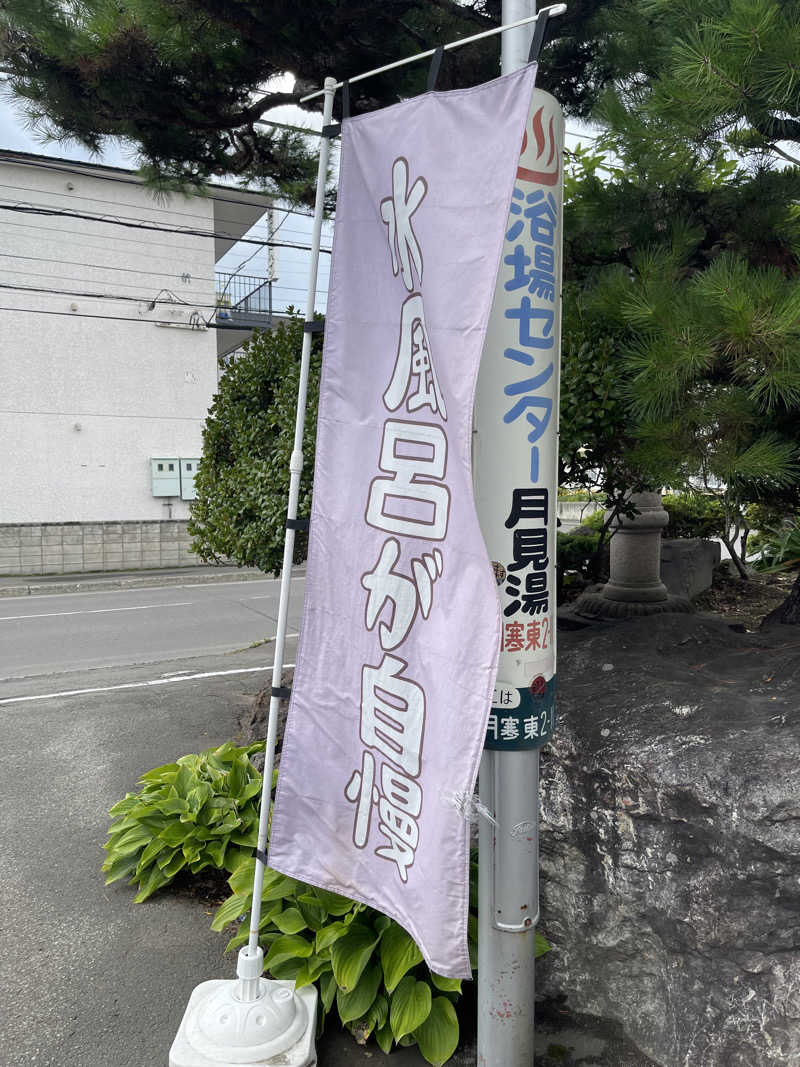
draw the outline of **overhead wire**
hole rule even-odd
[[[43,295],[64,296],[82,298],[104,299],[114,302],[130,302],[143,304],[164,305],[175,307],[180,306],[196,309],[220,309],[220,303],[212,304],[178,298],[176,293],[174,300],[161,300],[150,295],[136,296],[122,294],[106,293],[32,286],[18,285],[0,282],[0,290],[27,292]],[[236,311],[238,304],[224,309],[230,311]],[[160,292],[172,292],[163,288]],[[300,291],[298,288],[291,291]]]
[[[311,251],[311,246],[288,243],[278,243],[267,240],[261,241],[228,233],[178,227],[166,227],[119,217],[113,218],[21,202],[12,204],[0,202],[0,211],[4,211],[50,217],[79,219],[105,225],[114,225],[137,230],[170,233],[184,236],[230,240],[235,243],[257,244],[263,247],[272,246],[290,248],[302,251]],[[330,254],[331,249],[320,249]]]
[[[28,270],[17,270],[5,267],[0,267],[0,274],[10,274],[16,277],[22,276],[49,279],[54,282],[62,282],[91,283],[91,279],[59,274],[55,275],[51,272],[39,272]],[[137,285],[115,280],[114,284],[120,287],[135,289],[142,291],[141,296],[136,298],[146,302],[152,299],[152,291],[144,290],[141,284]],[[180,290],[190,304],[207,297],[207,293],[198,294],[188,290]],[[281,282],[279,286],[281,290],[286,290],[294,292],[306,292],[305,288],[298,286],[290,286]],[[169,275],[156,272],[143,272],[158,277],[180,279],[181,275]],[[193,276],[194,281],[211,280]],[[62,290],[41,290],[61,294]],[[97,265],[96,269],[104,270],[113,268],[107,268]],[[230,272],[222,271],[219,275],[230,275]],[[251,277],[247,275],[233,275],[237,277]],[[269,279],[258,278],[263,283]],[[273,284],[277,289],[279,283],[274,282]],[[36,260],[40,262],[50,262],[45,260]],[[219,279],[215,277],[214,283]],[[85,264],[79,264],[85,266],[90,266]]]

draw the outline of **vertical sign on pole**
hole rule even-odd
[[[499,589],[502,613],[500,662],[480,774],[481,801],[495,815],[495,825],[483,820],[480,830],[478,1067],[529,1067],[533,1062],[535,925],[538,918],[538,750],[553,734],[555,714],[556,520],[561,281],[563,113],[551,95],[535,89],[528,118],[477,388],[473,464],[478,514]]]

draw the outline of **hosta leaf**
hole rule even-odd
[[[290,907],[275,915],[273,919],[274,923],[282,933],[289,934],[295,934],[307,927],[305,920],[298,908]]]
[[[140,890],[133,899],[136,904],[144,901],[158,889],[167,884],[170,879],[155,866],[151,870],[144,883],[140,885]]]
[[[394,1040],[391,1028],[388,1022],[374,1032],[379,1046],[384,1053],[388,1055],[391,1050]]]
[[[295,880],[272,870],[267,868],[265,872],[262,894],[262,901],[271,901],[294,896],[297,884]],[[250,880],[252,884],[252,871]]]
[[[341,1021],[344,1025],[365,1015],[375,1000],[381,981],[381,967],[376,963],[368,965],[364,970],[355,988],[347,993],[340,988],[337,994],[337,1007]]]
[[[353,908],[354,902],[347,898],[318,887],[313,887],[313,893],[320,901],[322,905],[329,915],[340,916],[345,914]]]
[[[329,1011],[337,993],[337,983],[332,972],[327,974],[323,974],[320,980],[320,992],[323,1008],[326,1013]]]
[[[304,960],[295,957],[270,965],[270,972],[273,977],[278,980],[290,980],[295,981],[297,976],[304,965]]]
[[[423,959],[422,954],[414,941],[408,933],[396,923],[392,922],[384,931],[381,939],[380,956],[383,969],[386,990],[391,993],[397,986],[399,982],[408,971]]]
[[[116,803],[109,811],[109,815],[113,818],[123,815],[135,808],[139,802],[137,794],[127,793],[124,798]]]
[[[390,1025],[396,1041],[418,1029],[426,1019],[431,1009],[431,990],[427,982],[419,981],[410,975],[406,975],[400,982],[391,997],[390,1008]]]
[[[185,800],[188,800],[188,795],[197,782],[196,775],[190,767],[185,764],[181,766],[173,784],[178,795]]]
[[[262,781],[258,779],[250,782],[243,788],[239,797],[240,802],[243,802],[256,796],[261,794],[262,790]]]
[[[137,825],[124,833],[114,844],[117,855],[129,855],[141,849],[147,845],[152,838],[152,834],[146,828]]]
[[[249,910],[250,898],[238,894],[234,894],[222,903],[217,910],[212,921],[211,930],[220,931],[231,922],[236,921],[238,918]]]
[[[228,884],[234,893],[242,894],[252,891],[254,871],[255,867],[256,859],[251,857],[246,859],[238,865],[228,880]],[[268,882],[269,874],[275,873],[268,870],[265,873],[265,888]]]
[[[333,944],[331,951],[331,958],[333,973],[340,988],[346,992],[355,988],[378,941],[380,936],[371,929],[359,923],[351,923],[347,933]]]
[[[316,933],[316,951],[320,952],[329,947],[347,932],[349,928],[344,922],[338,921],[324,927]]]
[[[313,955],[302,963],[303,964],[296,976],[295,981],[297,989],[301,988],[314,982],[325,972],[331,973],[331,965],[329,960]]]
[[[452,1004],[446,997],[436,997],[431,1004],[430,1011],[424,1022],[413,1030],[413,1035],[417,1041],[421,1053],[428,1062],[438,1067],[446,1062],[453,1054],[458,1044],[459,1028],[457,1017]]]
[[[207,842],[204,851],[204,855],[216,868],[222,868],[224,863],[224,857],[227,846],[227,840],[212,840]]]
[[[311,956],[313,949],[311,943],[299,935],[283,935],[275,940],[271,946],[265,958],[265,968],[272,970],[274,966],[295,958],[302,960]]]
[[[134,872],[137,866],[137,858],[135,855],[118,857],[108,860],[103,864],[102,869],[106,874],[105,884],[108,885]]]
[[[169,825],[162,830],[159,835],[160,839],[167,845],[171,847],[177,847],[183,845],[192,832],[180,822],[176,822]]]
[[[163,870],[171,861],[176,854],[183,856],[180,849],[169,849],[161,853],[158,858],[156,864],[158,868]]]
[[[168,864],[160,868],[164,875],[171,880],[185,865],[185,860],[180,850],[178,850],[173,855]],[[193,867],[193,873],[198,873],[196,872]]]
[[[322,928],[326,922],[328,917],[327,912],[322,904],[311,892],[302,894],[297,897],[297,904],[301,911],[307,923],[312,929],[316,931]]]
[[[158,809],[165,815],[169,816],[174,815],[179,815],[188,811],[188,805],[185,799],[175,796],[159,801],[157,805]]]
[[[226,952],[232,951],[246,944],[249,940],[249,930],[245,924],[243,924],[238,933],[231,938],[228,942],[225,949]]]
[[[551,950],[551,946],[544,936],[537,931],[535,935],[535,959],[545,954]]]
[[[430,971],[430,978],[433,985],[438,989],[444,992],[456,992],[461,993],[462,980],[458,979],[449,978]]]
[[[139,780],[144,783],[172,782],[180,769],[178,763],[172,763],[160,766],[142,775]]]

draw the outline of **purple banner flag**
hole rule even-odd
[[[372,906],[393,918],[414,937],[432,970],[449,977],[468,977],[469,813],[493,692],[501,639],[497,589],[475,512],[471,471],[472,412],[476,381],[536,69],[532,66],[475,89],[423,95],[379,112],[345,120],[318,420],[313,506],[303,619],[272,823],[269,865],[280,872]]]

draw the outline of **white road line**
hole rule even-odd
[[[0,622],[51,617],[56,617],[89,614],[121,612],[191,605],[195,602],[173,602],[175,603],[158,604],[102,609],[96,609],[77,611],[32,614],[4,617],[0,617]]]
[[[249,579],[215,582],[175,583],[129,586],[84,591],[72,593],[63,592],[59,593],[48,592],[43,586],[43,592],[36,592],[25,595],[40,599],[50,597],[56,597],[60,598],[111,595],[122,593],[148,592],[156,588],[173,589],[208,589],[215,587],[245,586],[251,584],[280,583],[282,579],[278,578]],[[291,581],[305,581],[305,574],[293,576]],[[80,579],[80,572],[75,577]],[[21,584],[25,583],[23,578]]]
[[[206,678],[272,670],[275,664],[258,667],[244,668],[200,673],[189,675],[179,675],[139,682],[126,683],[110,686],[80,689],[44,694],[0,699],[0,705],[51,699],[63,697],[137,688],[166,685]],[[282,665],[286,668],[295,667],[294,662]]]

